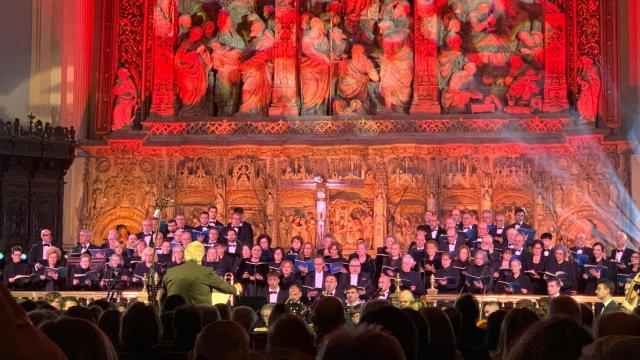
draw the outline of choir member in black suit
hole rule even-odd
[[[493,211],[487,209],[482,211],[480,216],[481,218],[481,222],[485,225],[487,230],[487,234],[491,234],[491,233],[495,227],[493,215]],[[480,223],[479,226],[477,227],[480,227]]]
[[[440,293],[457,293],[459,289],[460,283],[460,275],[459,271],[452,266],[452,255],[446,251],[441,254],[440,258],[442,267],[436,271],[435,278],[436,286]]]
[[[548,281],[549,279],[556,278],[559,280],[561,287],[561,292],[564,294],[575,294],[577,289],[576,284],[576,273],[574,264],[568,260],[568,250],[562,245],[556,245],[554,248],[554,256],[550,258],[547,262],[544,279]]]
[[[458,233],[454,228],[448,229],[446,234],[447,238],[447,243],[441,243],[438,247],[438,251],[443,252],[447,251],[454,256],[456,256],[457,250],[460,246],[467,245],[467,239],[461,236],[458,236]]]
[[[264,294],[264,290],[266,286],[266,276],[268,272],[268,263],[262,262],[260,261],[262,254],[261,246],[256,244],[251,249],[251,257],[248,259],[243,259],[240,264],[236,275],[243,286],[242,296],[253,297],[261,296]]]
[[[586,235],[583,233],[578,233],[575,238],[574,241],[574,246],[569,250],[573,253],[578,254],[583,254],[587,256],[587,260],[592,259],[593,257],[593,252],[591,248],[587,246],[586,245]]]
[[[189,225],[186,222],[186,218],[184,214],[177,214],[175,218],[176,224],[177,229],[181,229],[185,231],[191,231],[193,228]]]
[[[261,260],[263,262],[272,262],[273,260],[273,250],[271,247],[272,241],[271,237],[267,234],[260,234],[257,239],[256,243],[260,246],[262,251]]]
[[[405,255],[403,258],[400,273],[399,273],[401,281],[401,290],[409,290],[413,293],[414,297],[419,297],[425,294],[425,287],[424,282],[419,273],[413,269],[415,264],[415,261],[411,255]]]
[[[451,215],[450,217],[453,221],[456,230],[461,230],[463,226],[461,210],[457,208],[455,208],[451,211]],[[446,230],[447,229],[451,226],[446,226]]]
[[[90,262],[91,258],[89,254],[85,254],[83,253],[80,257],[79,265],[75,266],[71,269],[70,280],[71,281],[70,285],[73,290],[95,290],[98,286],[99,282],[99,278],[98,273],[90,268]]]
[[[143,280],[153,265],[155,273],[159,276],[162,274],[160,266],[156,263],[154,263],[155,250],[150,247],[146,247],[142,253],[142,258],[141,262],[137,263],[135,267],[131,278],[131,282],[136,289],[141,289],[143,285]]]
[[[473,263],[469,268],[467,272],[466,285],[468,290],[473,293],[489,293],[492,286],[493,280],[492,268],[488,263],[488,257],[485,251],[481,250],[478,250],[475,255]]]
[[[284,304],[288,297],[288,289],[283,288],[279,285],[280,279],[279,273],[274,271],[269,271],[267,275],[267,287],[263,295],[266,299],[266,303],[277,304]]]
[[[59,249],[55,247],[49,247],[46,256],[46,263],[38,269],[32,278],[32,282],[37,290],[46,291],[57,291],[64,290],[67,278],[66,277],[67,272],[65,267],[62,266],[61,257],[61,253]]]
[[[502,212],[495,213],[495,223],[489,231],[489,234],[500,244],[499,247],[506,247],[505,243],[507,239],[506,236],[507,229],[505,216]]]
[[[336,276],[331,274],[326,274],[324,281],[324,285],[321,292],[320,292],[313,298],[312,303],[320,297],[328,296],[332,296],[337,298],[344,304],[345,300],[344,291],[338,288],[338,284]]]
[[[44,265],[42,264],[47,257],[46,255],[50,247],[52,247],[52,231],[47,228],[42,229],[40,234],[41,242],[33,245],[29,252],[28,259],[28,263],[32,270],[37,270],[41,269]]]
[[[220,236],[220,232],[218,228],[214,226],[212,226],[208,231],[208,235],[206,240],[206,244],[209,245],[213,245],[220,241],[221,240]]]
[[[530,277],[533,294],[538,295],[544,295],[547,291],[547,287],[542,275],[546,268],[547,258],[543,256],[542,252],[543,246],[542,242],[536,239],[532,244],[531,253],[524,257],[524,262],[523,267],[525,274]]]
[[[80,254],[89,253],[89,249],[99,249],[99,247],[91,243],[91,234],[89,230],[83,229],[79,231],[78,241],[78,245],[73,248],[70,255],[75,256],[73,255],[79,256]]]
[[[217,221],[217,217],[219,209],[214,205],[210,205],[208,208],[208,216],[209,226],[217,228],[219,233],[221,233],[223,228],[224,228],[224,224],[218,220]]]
[[[372,295],[374,288],[372,276],[368,273],[361,271],[362,266],[358,258],[352,258],[349,262],[349,272],[341,276],[339,284],[339,288],[346,289],[350,285],[357,286],[359,295],[363,298],[367,299]]]
[[[477,229],[477,225],[472,223],[473,219],[469,211],[464,211],[462,214],[462,225],[459,229],[459,233],[463,236],[463,241],[469,241],[476,238],[478,233]],[[467,246],[474,247],[471,243]]]
[[[515,222],[509,225],[508,228],[515,228],[516,230],[520,229],[520,228],[529,230],[533,228],[530,224],[525,221],[526,214],[526,210],[521,207],[519,207],[515,209]]]
[[[22,252],[22,248],[19,246],[15,246],[11,248],[11,259],[5,265],[2,275],[2,280],[7,285],[10,290],[24,290],[27,286],[29,282],[29,277],[20,277],[23,276],[28,276],[33,272],[29,265],[21,260]]]
[[[623,232],[620,231],[615,234],[614,240],[616,247],[612,249],[610,253],[609,260],[614,263],[619,270],[625,270],[628,265],[633,250],[627,247],[627,235]]]
[[[395,277],[395,273],[401,268],[402,262],[401,246],[398,242],[391,245],[388,256],[384,258],[382,269],[382,273],[391,278]]]
[[[230,229],[225,233],[227,245],[227,253],[236,258],[241,257],[242,253],[242,248],[245,244],[238,240],[236,230]],[[247,243],[248,247],[252,243]]]
[[[199,218],[199,225],[193,228],[195,229],[195,230],[203,232],[208,232],[212,227],[209,222],[209,213],[205,211],[204,211],[200,213]]]
[[[329,274],[326,272],[324,256],[320,255],[315,255],[313,259],[314,267],[314,271],[307,272],[304,281],[305,296],[310,299],[315,298],[319,291],[324,285],[325,277]]]
[[[440,226],[438,217],[436,215],[432,215],[430,219],[429,226],[429,231],[427,234],[428,239],[430,240],[434,240],[439,241],[439,240],[442,235],[446,235],[446,230],[442,227]]]
[[[362,240],[358,240],[357,245],[356,252],[351,254],[349,257],[349,260],[356,258],[358,259],[361,265],[361,273],[368,273],[372,278],[372,279],[376,277],[376,268],[374,260],[367,253],[368,246],[365,241],[361,239]]]
[[[146,219],[142,221],[142,231],[136,234],[136,238],[139,240],[144,240],[146,245],[151,247],[155,247],[154,240],[154,232],[152,227],[151,220],[147,219]]]
[[[546,232],[540,235],[540,241],[542,242],[543,246],[542,253],[545,258],[550,258],[548,257],[553,256],[553,247],[552,245],[553,237],[551,233]]]
[[[390,295],[391,297],[392,291],[391,293],[392,283],[391,285],[392,280],[391,278],[383,274],[382,274],[378,280],[378,287],[377,291],[378,295],[377,295],[376,299],[381,299],[385,300],[388,302],[392,301]]]
[[[170,241],[174,241],[175,237],[175,232],[177,229],[177,224],[175,220],[171,219],[167,221],[167,229],[165,233],[164,234],[164,238],[169,240]]]
[[[604,244],[597,242],[593,244],[592,249],[594,254],[594,258],[587,262],[583,269],[582,277],[585,281],[585,295],[594,296],[598,281],[603,280],[613,280],[617,274],[614,270],[613,264],[605,258],[605,254]]]
[[[529,276],[522,272],[522,262],[518,259],[512,259],[510,266],[510,274],[499,279],[493,288],[499,293],[510,293],[518,295],[520,294],[524,295],[529,294],[532,290]]]
[[[234,208],[231,218],[231,222],[224,228],[222,233],[223,237],[226,237],[226,233],[231,229],[235,230],[238,236],[239,241],[244,244],[253,244],[253,230],[251,224],[243,221],[243,209],[238,207],[239,208]]]

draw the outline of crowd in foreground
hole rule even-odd
[[[310,324],[281,304],[275,304],[258,316],[255,310],[245,306],[211,305],[192,305],[181,295],[171,295],[158,305],[148,305],[138,302],[127,305],[98,300],[82,306],[76,298],[62,298],[54,293],[39,301],[23,300],[18,305],[4,286],[0,284],[0,321],[10,325],[0,327],[5,358],[72,359],[295,359],[408,360],[419,359],[613,359],[617,360],[636,359],[640,349],[640,314],[615,311],[602,311],[595,316],[590,308],[568,296],[561,296],[551,299],[546,308],[536,307],[529,301],[521,301],[508,308],[502,308],[496,303],[486,303],[482,308],[473,294],[462,294],[454,303],[439,307],[426,307],[416,310],[411,307],[396,307],[381,299],[370,300],[362,307],[357,325],[346,315],[343,303],[333,296],[322,297],[310,313]]]

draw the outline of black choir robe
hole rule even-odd
[[[401,270],[399,274],[401,281],[400,285],[402,290],[411,290],[415,297],[420,297],[426,293],[425,286],[423,280],[418,272],[411,270],[409,272],[405,272]],[[410,289],[412,285],[415,285],[415,290]],[[395,279],[391,282],[395,285]]]
[[[508,285],[502,282],[512,283],[518,283],[522,289],[526,289],[527,294],[531,294],[532,290],[531,282],[529,276],[521,271],[517,279],[512,272],[507,276],[501,278],[495,283],[494,288],[495,293],[510,293],[506,289]],[[514,290],[513,294],[518,295],[523,294],[523,291],[515,292]]]
[[[537,278],[532,275],[525,273],[529,277],[531,284],[531,289],[535,295],[543,295],[547,294],[546,280],[539,274],[544,272],[547,266],[548,259],[541,255],[539,261],[535,264],[533,260],[533,255],[529,254],[524,259],[522,271],[524,272],[532,270],[540,277]]]
[[[484,283],[482,288],[477,287],[474,282],[469,278],[466,279],[466,284],[468,291],[478,294],[486,293],[490,293],[493,281],[493,270],[491,266],[487,264],[480,266],[473,264],[468,268],[467,272],[469,275],[479,277],[489,276],[489,280],[488,284]]]
[[[606,274],[601,272],[600,278],[598,279],[592,276],[589,271],[587,267],[583,267],[580,275],[585,283],[584,294],[590,296],[595,296],[595,292],[598,280],[603,280],[607,279],[612,281],[616,284],[617,272],[615,269],[615,265],[608,260],[603,257],[599,262],[594,258],[587,262],[588,265],[601,265],[606,267]],[[588,275],[586,280],[583,275]]]
[[[2,280],[7,286],[11,290],[25,290],[28,286],[30,282],[30,278],[26,278],[16,279],[13,283],[9,283],[9,279],[15,277],[19,275],[30,275],[32,272],[32,270],[28,263],[22,262],[15,263],[11,260],[8,261],[11,261],[6,264],[2,273]]]
[[[48,264],[38,270],[34,274],[31,279],[33,285],[36,290],[47,291],[59,291],[64,290],[67,280],[67,268],[61,268],[60,261],[55,267],[60,269],[58,272],[58,279],[55,279],[48,277],[48,270],[47,272]],[[45,274],[45,279],[43,280],[39,277]]]
[[[435,276],[435,284],[440,293],[457,293],[460,288],[460,272],[452,266],[447,267],[449,268],[441,268],[436,271]],[[439,278],[446,278],[447,283],[443,285],[440,283]],[[430,287],[430,284],[426,284],[426,285]]]
[[[553,257],[547,262],[545,272],[555,274],[560,271],[564,272],[564,275],[559,276],[562,284],[561,291],[563,294],[567,294],[573,291],[577,291],[576,274],[575,268],[573,263],[566,261],[561,262],[559,265]],[[554,276],[545,275],[545,280],[548,280]]]
[[[84,275],[93,270],[89,267],[85,269],[79,266],[76,266],[71,269],[71,271],[69,278],[69,287],[74,290],[95,290],[98,288],[99,280],[99,276],[96,272],[94,279],[89,279],[91,284],[86,284],[84,280],[87,278],[79,278],[78,275]],[[76,279],[81,280],[77,285],[73,285],[73,280]]]

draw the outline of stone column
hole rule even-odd
[[[274,75],[272,91],[272,102],[268,112],[269,116],[293,116],[298,115],[298,110],[296,102],[298,77],[297,72],[297,33],[298,29],[297,24],[297,12],[298,4],[297,0],[276,0],[275,17],[276,15],[274,57]]]
[[[150,117],[171,117],[175,115],[174,98],[175,100],[174,87],[175,83],[174,72],[174,46],[176,42],[177,34],[177,29],[178,13],[175,0],[157,0],[153,12],[154,35],[153,40],[153,77],[151,97]]]
[[[441,109],[438,99],[438,82],[437,49],[438,20],[437,18],[436,7],[432,0],[416,0],[414,5],[415,13],[415,24],[414,28],[415,44],[414,48],[415,64],[415,73],[413,83],[413,98],[410,110],[410,114],[423,113],[440,113]]]
[[[544,32],[545,54],[545,68],[544,87],[543,112],[558,112],[567,110],[569,106],[567,98],[566,61],[566,18],[564,12],[559,12],[547,2],[545,12],[545,28]]]

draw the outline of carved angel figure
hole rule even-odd
[[[129,70],[123,67],[117,70],[117,79],[111,93],[116,97],[112,117],[113,118],[112,129],[115,131],[131,124],[134,118],[134,114],[138,101],[137,89],[130,76]]]

